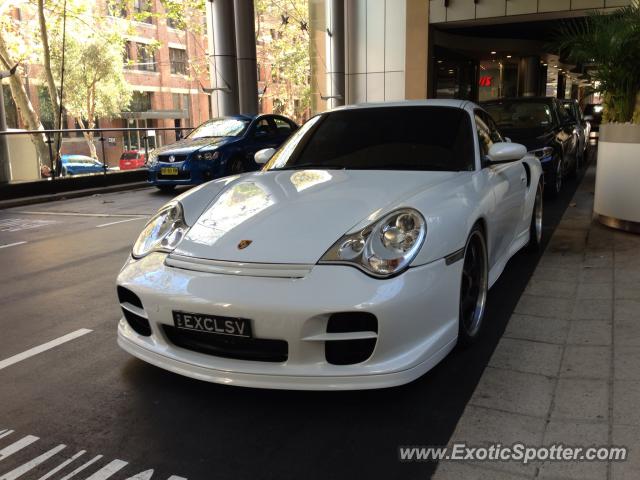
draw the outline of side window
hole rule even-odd
[[[290,124],[284,120],[280,118],[274,117],[274,120],[276,127],[277,134],[280,136],[289,136],[292,132],[292,128]]]
[[[491,130],[487,123],[481,116],[481,112],[476,112],[474,115],[478,136],[480,152],[481,157],[488,155],[490,149],[494,142],[493,141],[491,135]]]
[[[571,117],[567,110],[567,108],[571,108],[570,107],[566,107],[562,104],[558,102],[557,107],[559,119],[560,124],[564,124],[570,121],[571,121]]]
[[[496,124],[491,116],[483,112],[481,112],[482,117],[485,121],[490,130],[490,136],[493,143],[503,142],[504,140],[497,127]]]
[[[267,118],[262,118],[256,123],[254,132],[253,136],[257,138],[266,138],[270,137],[274,135],[273,127]]]

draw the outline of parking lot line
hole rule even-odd
[[[9,243],[11,244],[0,245],[0,249],[6,248],[14,246],[22,245],[28,243],[25,241],[18,241],[20,242]]]
[[[32,348],[26,351],[8,358],[4,360],[0,361],[0,370],[26,359],[53,348],[67,342],[91,332],[91,329],[82,328],[46,343]]]
[[[145,217],[138,217],[134,218],[130,218],[123,220],[116,221],[98,225],[97,224],[96,228],[100,228],[116,224],[128,222],[136,220],[145,219],[147,218]]]
[[[28,435],[0,450],[0,461],[5,459],[18,451],[39,440],[40,438],[32,435]]]
[[[33,469],[50,458],[55,455],[66,447],[66,445],[61,444],[46,452],[26,463],[20,466],[0,477],[0,480],[14,480]]]
[[[61,480],[67,480],[90,466],[94,463],[103,458],[103,455],[97,455],[92,459],[80,466],[75,469],[67,475],[62,478]]]
[[[45,480],[64,468],[71,463],[81,456],[87,451],[82,450],[77,453],[56,467],[51,470],[37,480]]]
[[[90,476],[85,480],[103,480],[111,476],[126,466],[128,462],[117,459],[112,461],[108,464]]]

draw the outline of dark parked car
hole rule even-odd
[[[564,107],[576,124],[578,136],[578,151],[577,149],[578,169],[584,164],[586,153],[589,143],[589,135],[591,126],[584,118],[584,116],[577,100],[575,99],[565,99],[560,101]]]
[[[267,148],[278,148],[298,127],[295,122],[283,116],[267,114],[254,116],[242,115],[219,118],[205,122],[194,130],[184,139],[172,144],[154,150],[149,156],[149,172],[148,181],[160,189],[168,191],[179,185],[190,185],[199,184],[212,179],[248,171],[256,170],[261,167],[253,161],[256,151]]]
[[[589,140],[591,145],[597,145],[599,137],[599,128],[602,121],[603,111],[603,106],[600,104],[586,104],[584,111],[585,120],[589,122],[591,126],[591,131],[589,136]]]
[[[482,104],[495,121],[501,134],[514,142],[525,145],[530,152],[535,154],[540,160],[544,171],[545,191],[551,196],[555,196],[560,192],[564,177],[577,173],[578,163],[578,127],[576,121],[572,119],[558,99],[553,97],[526,97],[522,98],[509,98],[486,102]]]

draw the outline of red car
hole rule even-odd
[[[119,163],[120,170],[125,170],[141,168],[145,166],[145,153],[140,151],[134,150],[124,151],[120,158]]]

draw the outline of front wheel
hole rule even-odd
[[[542,243],[542,231],[543,209],[543,189],[542,182],[539,182],[537,188],[531,218],[529,233],[529,241],[527,246],[527,250],[535,252],[540,250]]]
[[[485,310],[488,288],[488,258],[485,238],[481,228],[476,225],[469,235],[466,243],[460,291],[458,343],[463,346],[470,345],[477,340],[482,326]]]
[[[545,182],[545,190],[550,198],[554,198],[558,197],[562,189],[563,179],[563,161],[561,157],[559,157],[555,166],[553,173],[551,174],[548,182]]]

